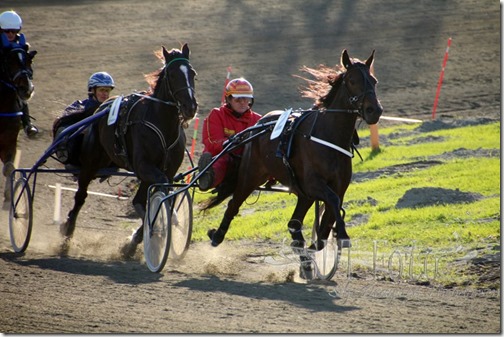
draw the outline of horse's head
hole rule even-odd
[[[347,70],[343,75],[343,85],[347,93],[350,106],[354,109],[357,109],[364,120],[369,124],[375,124],[378,122],[383,110],[383,108],[376,95],[376,88],[377,80],[372,74],[372,66],[374,59],[374,49],[370,56],[365,62],[355,61],[349,57],[347,50],[343,50],[341,57],[341,64]]]
[[[32,65],[32,61],[37,52],[35,51],[26,52],[22,47],[16,47],[14,48],[3,50],[3,61],[0,67],[1,79],[15,88],[19,97],[23,100],[28,100],[34,92],[34,86],[32,82],[33,74]]]
[[[196,73],[189,61],[190,50],[186,43],[184,44],[181,51],[177,49],[173,49],[168,52],[164,46],[162,46],[165,63],[164,70],[166,83],[168,84],[168,88],[179,109],[183,116],[184,120],[189,120],[193,118],[197,111],[198,105],[195,95],[195,79]]]

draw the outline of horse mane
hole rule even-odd
[[[314,108],[319,108],[327,106],[327,104],[333,100],[336,93],[342,82],[343,75],[347,70],[341,65],[336,65],[335,67],[331,67],[321,64],[315,68],[311,68],[306,66],[301,66],[300,71],[307,73],[315,79],[310,79],[297,75],[293,75],[306,81],[307,85],[299,89],[302,97],[310,98],[314,100]],[[351,60],[356,64],[364,65],[364,63],[357,58]]]
[[[162,74],[164,67],[165,60],[163,52],[163,51],[162,47],[160,50],[156,50],[153,52],[156,57],[160,60],[163,65],[163,67],[150,73],[144,75],[144,77],[149,86],[149,91],[148,89],[147,94],[151,94],[154,92],[157,85]],[[183,52],[179,49],[175,48],[172,49],[168,51],[169,54],[176,53],[181,53]]]

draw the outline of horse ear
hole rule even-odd
[[[343,66],[347,69],[353,64],[350,58],[346,49],[344,49],[341,56],[341,61],[340,61]]]
[[[182,52],[184,56],[188,59],[189,59],[190,51],[188,46],[187,43],[185,43],[182,48]]]
[[[373,64],[374,58],[375,50],[373,50],[372,53],[366,61],[365,63],[367,67],[371,68],[372,64]]]
[[[37,53],[37,51],[35,50],[31,50],[33,51],[29,51],[28,54],[30,60],[34,60],[33,59]]]
[[[169,55],[165,47],[166,46],[162,46],[163,55],[166,61],[167,58],[168,60]]]

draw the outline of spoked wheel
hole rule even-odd
[[[19,178],[14,185],[14,192],[12,198],[12,202],[9,214],[9,222],[10,238],[13,248],[16,253],[22,253],[27,249],[31,236],[33,221],[33,211],[32,213],[33,202],[30,188],[25,178]]]
[[[190,193],[187,190],[176,194],[171,208],[172,212],[170,219],[171,225],[171,235],[170,258],[177,260],[181,260],[185,255],[189,247],[192,233],[193,216],[192,201]]]
[[[325,280],[330,280],[336,273],[341,256],[341,247],[338,246],[336,238],[331,234],[330,234],[323,249],[318,251],[311,251],[309,255],[312,259],[314,264],[314,271],[317,278]],[[312,232],[312,242],[317,242],[317,232],[326,206],[322,203],[319,207],[318,216],[315,220]]]
[[[153,272],[158,272],[162,270],[167,260],[170,248],[171,236],[171,232],[170,209],[168,200],[163,201],[165,198],[165,193],[161,191],[157,191],[151,195],[149,207],[145,216],[144,227],[144,256],[149,270]]]

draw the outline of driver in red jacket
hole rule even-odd
[[[203,125],[203,139],[204,149],[198,163],[199,170],[202,170],[209,165],[213,157],[221,152],[223,148],[223,143],[230,137],[238,133],[255,124],[263,116],[251,110],[254,101],[253,88],[249,81],[243,78],[237,78],[230,81],[225,88],[225,103],[218,108],[214,108],[204,120]],[[224,155],[211,166],[205,172],[199,179],[199,186],[200,190],[205,191],[220,184],[224,179],[230,165],[234,159],[229,153]],[[243,151],[243,147],[238,147],[231,153],[239,157]]]

